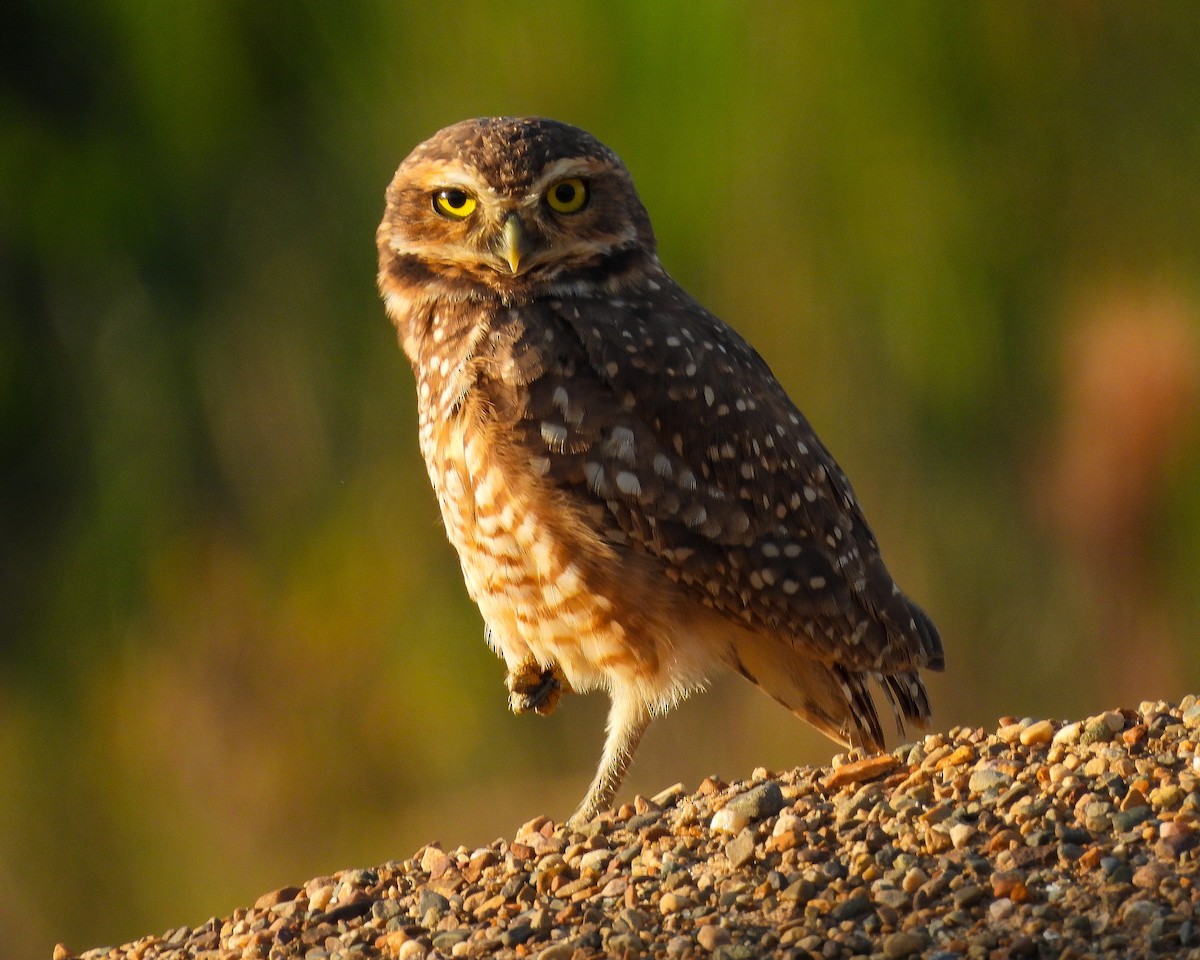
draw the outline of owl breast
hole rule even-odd
[[[427,355],[414,365],[418,380],[421,449],[449,539],[459,556],[465,582],[487,625],[489,641],[510,667],[534,658],[543,668],[559,667],[575,690],[610,689],[616,683],[638,689],[647,702],[668,705],[703,680],[719,657],[705,653],[705,644],[680,644],[685,619],[662,594],[661,577],[645,556],[625,549],[598,534],[595,522],[546,475],[544,450],[531,450],[512,421],[520,401],[516,384],[508,406],[496,400],[497,383],[492,379],[488,396],[482,395],[477,382],[484,371],[522,378],[510,357],[497,361],[494,351],[509,339],[502,325],[488,318],[460,338],[441,335],[437,356]]]

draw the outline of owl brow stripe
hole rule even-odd
[[[466,190],[478,199],[493,202],[500,200],[500,195],[487,179],[472,165],[460,162],[427,162],[413,171],[412,178],[415,183],[404,190],[404,194],[420,196],[439,189],[458,188]]]
[[[576,157],[578,158],[565,158],[550,165],[546,170],[534,183],[532,190],[540,195],[543,190],[555,181],[571,176],[589,176],[597,174],[610,174],[613,168],[610,164],[594,159]]]

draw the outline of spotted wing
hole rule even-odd
[[[532,470],[548,475],[581,506],[612,544],[647,551],[661,560],[666,575],[696,592],[700,600],[734,619],[788,637],[811,657],[854,670],[890,673],[940,663],[941,647],[932,623],[895,586],[846,478],[755,351],[738,335],[666,280],[637,300],[580,298],[538,303],[527,309],[537,314],[496,328],[492,340],[493,405],[529,453]]]

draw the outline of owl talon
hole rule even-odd
[[[509,698],[510,708],[516,715],[532,711],[544,717],[554,712],[563,693],[571,690],[559,665],[543,669],[534,661],[527,661],[508,674],[506,681],[510,694]]]

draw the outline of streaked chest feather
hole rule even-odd
[[[596,589],[596,562],[612,563],[611,550],[594,537],[580,536],[581,525],[553,488],[529,466],[529,454],[508,438],[505,430],[471,394],[469,383],[443,383],[441,393],[458,398],[452,403],[436,402],[420,404],[420,444],[449,539],[458,552],[467,589],[488,624],[492,643],[508,662],[519,662],[531,655],[544,665],[559,663],[574,686],[585,688],[597,685],[609,669],[634,668],[641,658],[629,648],[627,626],[614,618],[614,604],[605,591]],[[419,393],[433,399],[433,388],[419,375]]]

